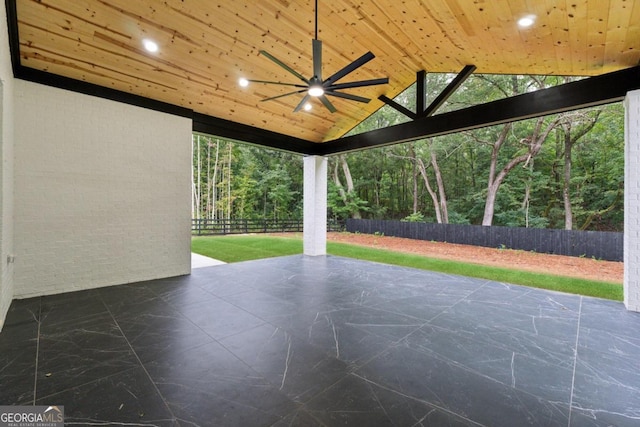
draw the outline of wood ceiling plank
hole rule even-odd
[[[578,74],[588,66],[588,11],[586,3],[570,2],[567,6],[567,11],[570,48],[571,52],[572,74]]]
[[[627,28],[629,24],[629,19],[632,12],[629,1],[621,0],[611,0],[611,8],[607,25],[604,60],[603,63],[604,67],[619,67],[624,65],[621,60],[620,56],[625,47],[624,38],[627,32]]]
[[[567,12],[567,2],[564,0],[546,0],[545,3],[547,8],[545,20],[551,31],[554,49],[553,50],[556,61],[555,68],[559,70],[567,70],[559,74],[570,73],[571,68],[571,54]]]
[[[290,74],[257,52],[263,48],[306,76],[312,74],[311,40],[314,34],[314,0],[257,0],[253,2],[212,2],[208,0],[161,2],[154,0],[16,0],[22,53],[20,64],[190,108],[206,114],[325,142],[340,136],[383,105],[376,99],[381,93],[392,98],[414,82],[416,71],[455,72],[468,63],[474,63],[480,72],[593,75],[637,64],[640,59],[640,1],[630,0],[321,0],[319,6],[319,37],[323,42],[323,74],[332,74],[369,50],[377,57],[345,78],[344,82],[389,76],[390,84],[353,89],[348,92],[373,99],[368,105],[340,99],[334,100],[339,112],[332,114],[318,104],[311,112],[291,113],[301,97],[295,96],[262,103],[263,98],[283,93],[289,88],[273,85],[255,85],[240,90],[236,81],[240,77],[291,82]],[[521,31],[514,25],[518,15],[531,11],[539,17],[534,27]],[[161,49],[155,56],[142,51],[141,41],[145,36],[157,40]]]
[[[186,69],[178,67],[166,61],[158,62],[158,58],[139,52],[134,52],[139,54],[133,56],[130,48],[118,46],[119,41],[113,41],[113,45],[107,42],[108,46],[104,47],[104,42],[96,33],[89,42],[72,39],[63,33],[55,33],[36,26],[24,25],[22,29],[22,35],[25,39],[25,50],[32,50],[41,49],[44,56],[59,56],[63,61],[71,63],[74,59],[81,64],[81,68],[92,68],[116,77],[119,75],[129,81],[136,80],[146,81],[173,88],[180,85],[179,81],[200,82],[198,83],[215,89],[215,84],[203,76],[198,76],[191,73]],[[50,49],[39,46],[45,39],[52,42]],[[78,69],[71,68],[67,74],[70,77],[74,77]],[[72,56],[67,53],[72,52]]]
[[[629,17],[629,22],[627,28],[627,32],[624,38],[624,43],[622,56],[625,65],[628,64],[640,64],[640,47],[637,42],[640,38],[640,2],[635,0]]]
[[[601,4],[597,3],[590,3],[588,7],[587,26],[588,37],[589,39],[587,46],[587,53],[589,68],[596,69],[603,67],[604,63],[606,43],[607,24],[610,10],[609,8],[603,8]]]

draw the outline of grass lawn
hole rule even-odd
[[[558,291],[621,301],[623,297],[623,290],[621,284],[580,279],[537,273],[471,264],[448,260],[443,260],[385,250],[333,242],[327,242],[327,252],[333,255],[447,273]],[[302,253],[302,241],[299,237],[291,238],[258,235],[238,236],[192,237],[192,251],[199,254],[226,262],[235,262],[265,258],[298,254]]]

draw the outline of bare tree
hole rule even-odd
[[[426,188],[431,198],[434,208],[437,223],[443,223],[442,214],[440,204],[437,193],[432,189],[428,176],[426,167],[422,158],[417,158],[416,161],[420,172],[424,182]]]
[[[195,187],[195,197],[196,219],[200,219],[201,217],[201,166],[200,139],[200,135],[197,135],[195,143],[195,150],[197,150],[197,179]]]
[[[412,211],[413,215],[418,213],[418,200],[419,196],[418,191],[418,168],[415,147],[415,143],[413,142],[408,143],[409,149],[409,155],[411,159],[413,167],[412,170],[412,194],[413,198]]]
[[[545,124],[545,117],[537,119],[532,133],[529,137],[521,139],[519,143],[526,147],[526,153],[517,156],[508,161],[504,167],[498,171],[498,157],[501,149],[507,140],[513,125],[509,124],[504,125],[496,141],[492,144],[492,148],[488,180],[487,189],[487,194],[482,224],[484,226],[488,226],[492,225],[495,207],[495,203],[498,191],[510,171],[518,165],[523,164],[525,168],[539,152],[544,142],[552,130],[559,126],[562,119],[561,117],[557,117]]]
[[[355,189],[353,179],[347,162],[346,155],[343,154],[336,157],[336,162],[333,169],[333,178],[341,198],[346,206],[349,206],[351,210],[351,217],[355,219],[361,219],[362,217],[360,211],[355,204],[351,203],[354,195],[355,195]],[[347,185],[346,191],[340,180],[339,171],[339,167],[340,167],[345,178],[345,181]]]
[[[565,216],[565,229],[570,231],[573,227],[573,217],[570,193],[572,162],[572,151],[574,144],[591,130],[597,122],[602,110],[596,110],[592,116],[582,112],[564,115],[564,120],[560,123],[564,138],[564,163],[563,186],[563,201]]]
[[[448,210],[446,194],[445,190],[444,183],[440,169],[438,165],[435,150],[431,149],[430,151],[431,163],[435,173],[436,181],[438,187],[438,191],[440,202],[440,207],[442,219],[442,223],[446,224],[449,222],[448,215]]]
[[[219,166],[219,155],[220,141],[216,138],[215,145],[215,155],[213,175],[211,178],[211,194],[212,204],[211,215],[211,219],[217,219],[217,178]]]

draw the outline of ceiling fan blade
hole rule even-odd
[[[319,97],[320,100],[323,104],[331,113],[335,113],[337,110],[333,105],[326,97],[327,96],[323,95]]]
[[[325,87],[325,90],[331,90],[353,88],[367,86],[387,84],[389,80],[388,78],[378,78],[380,79],[375,79],[358,81],[339,84],[335,84]]]
[[[307,103],[310,96],[308,94],[303,97],[302,101],[298,104],[294,110],[294,112],[299,112],[304,106]]]
[[[249,82],[253,83],[272,84],[288,86],[303,88],[307,87],[307,86],[299,84],[297,84],[282,82],[271,81],[259,80],[248,79]]]
[[[372,52],[368,52],[362,56],[340,70],[324,81],[326,82],[330,82],[330,84],[334,83],[343,77],[352,72],[361,66],[373,59],[375,56]]]
[[[313,70],[314,76],[320,83],[322,80],[322,41],[315,39],[312,40],[313,64]]]
[[[295,92],[290,92],[272,97],[266,98],[261,100],[261,102],[272,100],[273,100],[287,96],[304,92],[308,89],[301,89],[303,90],[293,91]]]
[[[325,95],[333,96],[346,99],[364,103],[368,103],[371,99],[367,98],[350,94],[332,91],[325,91]]]
[[[278,59],[264,50],[260,50],[259,53],[265,56],[272,61],[292,74],[304,82],[308,84],[309,84],[309,82],[306,78]]]

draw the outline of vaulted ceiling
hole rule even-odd
[[[20,52],[14,54],[14,68],[37,70],[189,109],[199,114],[266,130],[316,143],[339,138],[383,105],[378,96],[394,97],[415,81],[417,71],[458,73],[468,63],[477,66],[476,73],[541,74],[593,76],[638,65],[640,61],[640,0],[318,0],[318,38],[323,41],[323,72],[328,76],[370,50],[377,57],[342,80],[347,81],[388,77],[389,84],[344,90],[373,100],[367,104],[332,97],[337,112],[331,113],[316,100],[311,111],[292,112],[304,94],[298,94],[265,102],[261,100],[291,91],[287,86],[252,84],[244,88],[237,83],[240,77],[298,83],[295,77],[258,52],[265,50],[308,78],[313,70],[311,41],[314,36],[314,0],[211,1],[207,0],[7,0],[8,9],[14,20],[14,45]],[[530,28],[518,27],[517,19],[532,14],[536,20]],[[143,47],[143,39],[155,40],[160,50],[152,54]]]

